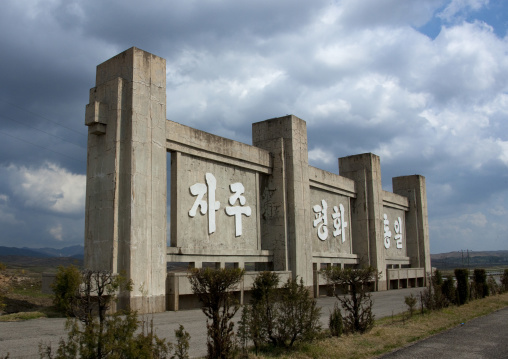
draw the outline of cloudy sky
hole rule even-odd
[[[83,123],[89,88],[94,86],[96,65],[133,46],[167,59],[167,118],[202,130],[251,144],[251,123],[292,113],[308,122],[310,164],[338,174],[337,158],[371,151],[381,157],[384,190],[391,190],[391,177],[421,173],[427,182],[431,253],[462,250],[508,250],[508,2],[503,0],[265,0],[248,1],[222,0],[201,1],[193,0],[142,1],[121,0],[5,0],[0,12],[0,246],[59,247],[83,243],[87,128]]]

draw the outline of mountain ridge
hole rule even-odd
[[[84,247],[80,245],[76,245],[57,249],[48,247],[40,248],[32,248],[24,247],[20,248],[16,247],[10,247],[0,246],[0,256],[16,256],[29,257],[42,258],[61,257],[84,258]]]

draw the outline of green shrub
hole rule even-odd
[[[508,290],[508,267],[506,270],[505,268],[501,279],[501,289],[503,292],[507,292]]]
[[[79,289],[82,279],[80,270],[76,267],[71,265],[67,267],[59,266],[54,282],[51,285],[54,295],[53,304],[57,310],[66,315],[72,315],[72,307],[79,293]]]
[[[189,359],[188,351],[190,346],[189,341],[191,336],[190,335],[184,328],[180,323],[179,329],[175,330],[175,335],[177,342],[175,346],[175,353],[173,357],[171,358],[182,359]]]
[[[407,306],[411,317],[412,317],[417,303],[417,299],[412,293],[408,296],[405,296],[404,299],[405,303]]]
[[[238,302],[234,297],[232,292],[237,286],[242,279],[244,273],[244,269],[232,268],[218,269],[203,268],[192,270],[189,279],[192,290],[203,304],[202,310],[207,318],[207,330],[208,334],[207,347],[207,357],[211,359],[220,358],[232,358],[235,352],[234,327],[232,319],[239,308]]]
[[[434,272],[434,274],[431,279],[432,283],[437,287],[437,286],[441,287],[443,285],[443,281],[442,274],[440,270],[436,269]]]
[[[348,268],[342,269],[339,267],[330,267],[322,272],[326,278],[330,287],[334,292],[336,297],[340,302],[345,312],[344,318],[344,325],[345,331],[350,333],[355,332],[363,333],[371,329],[374,324],[374,316],[372,310],[373,303],[368,289],[371,283],[378,279],[379,275],[378,271],[374,267],[356,268]],[[344,296],[336,290],[340,289],[350,295]]]
[[[317,302],[311,295],[308,289],[304,285],[302,278],[298,284],[297,279],[288,279],[286,283],[280,288],[280,295],[278,303],[278,312],[276,325],[277,339],[278,346],[291,347],[296,342],[306,342],[311,341],[316,338],[320,330],[320,325],[319,320],[321,308],[317,306]]]
[[[441,289],[443,295],[450,304],[455,304],[456,302],[456,290],[453,277],[452,275],[448,275],[444,281],[443,282]]]
[[[343,323],[341,311],[337,302],[334,304],[334,308],[333,310],[330,314],[329,321],[329,327],[330,333],[332,336],[339,337],[342,335],[343,331]]]
[[[291,347],[297,342],[305,342],[310,341],[316,337],[320,331],[319,316],[320,311],[315,300],[311,296],[301,279],[299,283],[296,279],[289,279],[278,290],[279,276],[274,272],[261,272],[255,279],[252,287],[250,304],[245,311],[247,318],[249,335],[255,344],[256,352],[261,345],[268,345],[287,348]]]
[[[468,302],[470,293],[469,282],[469,270],[464,268],[460,269],[460,268],[454,271],[457,282],[457,304],[462,305]]]
[[[489,295],[489,289],[487,283],[487,277],[485,269],[481,269],[477,268],[473,270],[473,278],[474,298],[477,299],[484,298]]]
[[[489,294],[492,295],[496,295],[500,293],[500,286],[492,275],[489,275],[487,281],[487,285],[489,290]]]
[[[277,313],[278,294],[277,290],[279,281],[279,277],[277,273],[265,271],[258,274],[253,283],[251,291],[251,299],[249,309],[245,310],[248,317],[249,334],[255,346],[256,352],[262,344],[270,343],[276,346],[277,342],[275,334],[277,317]]]
[[[237,335],[240,346],[241,352],[241,358],[248,359],[248,343],[250,336],[249,321],[250,315],[249,306],[245,305],[242,309],[241,319],[238,323],[238,328]]]
[[[131,311],[118,312],[110,316],[106,314],[112,303],[116,298],[116,293],[119,288],[130,290],[130,282],[108,271],[92,271],[86,270],[79,274],[82,281],[73,297],[70,309],[76,318],[67,320],[67,340],[61,339],[55,354],[50,345],[39,343],[39,357],[51,359],[78,358],[167,358],[171,351],[172,345],[157,337],[153,331],[153,321],[149,325],[143,321],[140,334],[134,335],[139,327],[136,312]]]

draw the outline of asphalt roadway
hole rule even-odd
[[[489,315],[474,319],[452,329],[415,343],[378,358],[387,359],[406,359],[447,358],[480,359],[493,359],[508,358],[508,308],[505,308]]]
[[[0,358],[9,353],[9,358],[39,358],[38,349],[39,343],[51,343],[55,348],[61,338],[66,338],[65,319],[59,318],[43,318],[20,322],[0,322]],[[508,344],[506,340],[508,330],[508,309],[485,318],[495,317],[496,328],[487,326],[492,325],[492,319],[485,319],[485,327],[480,327],[479,333],[487,335],[489,338],[500,339],[495,343],[479,337],[475,340],[469,339],[465,343],[481,342],[479,344],[490,346],[500,355],[490,356],[470,356],[477,354],[476,345],[474,350],[467,350],[467,354],[456,356],[457,351],[453,351],[452,355],[440,356],[444,352],[440,347],[452,343],[454,348],[457,339],[462,338],[464,332],[476,338],[476,331],[472,321],[457,329],[462,330],[452,339],[448,339],[432,348],[428,343],[429,351],[423,347],[421,356],[410,356],[417,352],[413,348],[420,343],[410,346],[407,354],[402,350],[390,355],[400,355],[398,356],[386,356],[382,358],[504,358],[508,358]],[[200,309],[183,311],[159,313],[145,316],[146,320],[153,320],[154,328],[157,335],[170,341],[175,342],[174,332],[182,323],[191,336],[189,353],[192,358],[206,355],[206,318]],[[374,302],[373,312],[377,318],[385,317],[405,311],[404,297],[412,293],[419,293],[424,288],[413,288],[372,293]],[[322,326],[326,329],[329,315],[336,300],[334,297],[323,297],[318,299],[318,305],[322,307],[321,316]],[[437,339],[444,335],[449,335],[453,330],[444,334],[432,337]],[[500,344],[500,340],[505,344]]]

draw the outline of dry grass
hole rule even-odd
[[[44,318],[49,317],[46,313],[35,311],[31,312],[21,312],[9,314],[4,315],[0,316],[0,322],[13,322],[29,320],[33,319]]]
[[[279,356],[275,353],[268,353],[258,356],[251,354],[249,358],[269,358],[277,356],[283,358],[373,358],[418,340],[423,339],[461,324],[471,319],[491,313],[508,306],[508,293],[473,301],[460,307],[455,306],[438,311],[425,314],[416,314],[410,319],[407,314],[384,318],[377,321],[374,327],[369,333],[362,335],[357,334],[344,336],[339,338],[327,338],[310,344],[302,345],[296,350]]]

